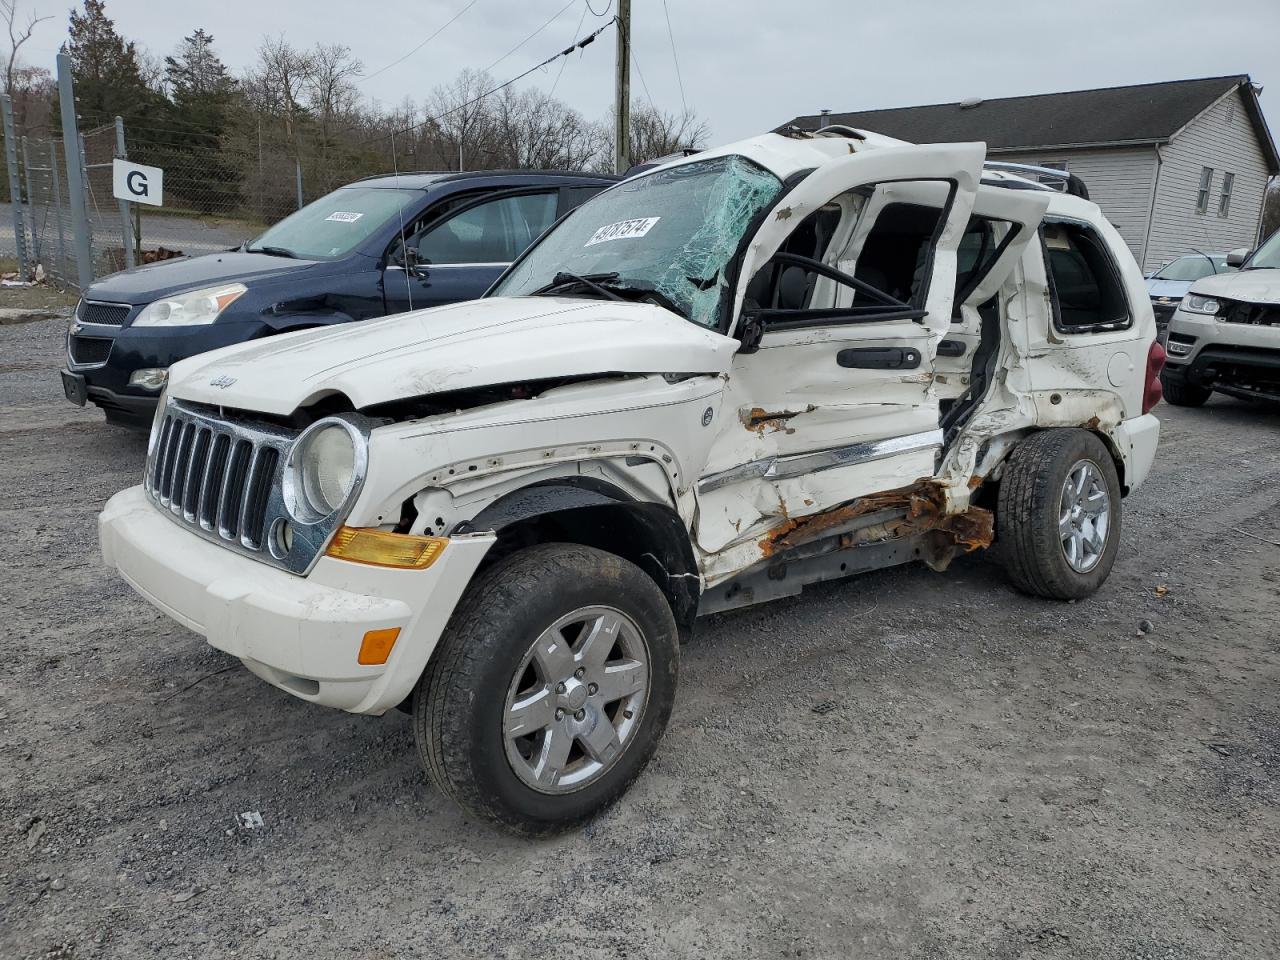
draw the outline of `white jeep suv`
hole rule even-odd
[[[365,714],[410,710],[421,759],[435,784],[469,811],[513,830],[536,834],[582,821],[623,792],[655,750],[674,704],[680,642],[701,615],[800,593],[805,585],[917,559],[941,571],[956,555],[996,545],[1017,588],[1047,598],[1085,598],[1107,578],[1118,548],[1123,497],[1146,478],[1157,448],[1160,350],[1140,268],[1094,204],[984,164],[984,144],[914,145],[837,127],[815,134],[765,135],[672,162],[620,183],[573,211],[517,261],[482,300],[225,348],[175,365],[153,428],[143,483],[112,498],[99,521],[104,559],[150,601],[274,686],[314,703]]]

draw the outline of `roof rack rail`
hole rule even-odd
[[[984,169],[1017,174],[1031,174],[1039,181],[1042,177],[1062,181],[1066,193],[1088,200],[1090,199],[1088,188],[1084,181],[1077,176],[1061,169],[1011,162],[989,160],[984,163]],[[1055,189],[1041,183],[1043,189]]]

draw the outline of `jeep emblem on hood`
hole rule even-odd
[[[226,388],[231,386],[237,382],[237,378],[226,375],[219,375],[209,381],[209,385],[218,388]]]

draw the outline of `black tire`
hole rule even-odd
[[[1021,592],[1041,597],[1063,600],[1083,598],[1095,592],[1109,576],[1119,546],[1121,527],[1121,493],[1115,463],[1108,449],[1097,436],[1084,429],[1049,429],[1028,436],[1015,447],[1005,464],[1000,482],[997,515],[997,535],[1000,557],[1011,581]],[[1068,562],[1059,529],[1063,487],[1073,467],[1084,459],[1095,465],[1110,498],[1110,517],[1103,548],[1094,566],[1086,572],[1077,571]]]
[[[643,570],[623,558],[600,550],[573,544],[540,544],[516,552],[479,575],[460,602],[413,696],[414,730],[419,757],[434,784],[467,812],[517,833],[533,836],[566,829],[585,821],[617,799],[639,775],[655,751],[669,720],[677,688],[679,653],[677,626],[664,594]],[[535,640],[559,619],[583,607],[608,606],[624,613],[642,634],[649,661],[647,693],[639,723],[626,740],[620,755],[594,780],[571,792],[552,794],[535,791],[517,775],[507,755],[503,727],[507,694]]]
[[[1162,371],[1161,380],[1163,399],[1172,405],[1183,407],[1199,407],[1205,404],[1211,396],[1213,391],[1209,388],[1199,386],[1188,383],[1180,378],[1176,379],[1166,376]]]

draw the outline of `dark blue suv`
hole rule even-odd
[[[109,422],[148,426],[172,362],[223,346],[291,330],[365,319],[479,297],[515,258],[559,217],[618,179],[577,173],[494,171],[450,174],[406,174],[363,180],[340,189],[308,205],[239,248],[220,254],[171,260],[106,277],[85,290],[69,332],[63,386],[68,399],[80,405],[91,401],[103,409]]]

